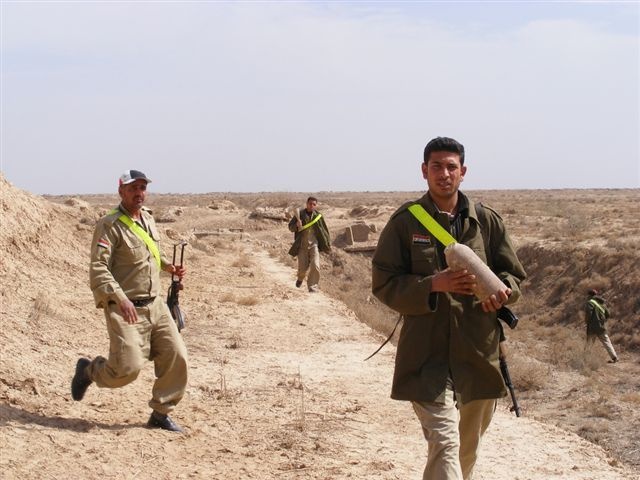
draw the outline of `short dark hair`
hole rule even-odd
[[[318,201],[316,197],[310,196],[309,196],[307,200],[307,204],[308,203],[311,201],[316,201],[316,202]]]
[[[428,163],[431,152],[437,152],[444,151],[454,153],[459,155],[461,165],[464,165],[465,153],[464,146],[454,139],[447,137],[437,137],[429,141],[424,150],[424,164]]]

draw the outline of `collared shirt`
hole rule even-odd
[[[110,301],[121,302],[126,298],[135,299],[154,297],[162,294],[160,282],[160,270],[153,256],[144,242],[128,227],[118,219],[122,213],[132,217],[121,204],[116,212],[110,213],[100,219],[95,227],[91,250],[90,275],[90,284],[97,307],[105,307]],[[142,219],[139,223],[156,243],[159,243],[159,234],[152,216],[144,207],[140,213]],[[161,254],[161,266],[163,267],[169,263]]]

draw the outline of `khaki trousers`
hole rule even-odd
[[[300,249],[297,256],[298,260],[298,267],[297,280],[303,281],[306,275],[308,269],[307,285],[310,290],[318,286],[320,275],[320,258],[317,244],[312,244],[307,246],[303,244]]]
[[[600,341],[607,351],[607,352],[612,360],[617,360],[617,354],[609,337],[605,332],[601,334],[593,335],[588,336],[587,341],[587,347],[591,347],[595,341],[596,337]]]
[[[122,317],[118,306],[112,302],[104,310],[110,342],[109,357],[97,356],[86,369],[90,377],[100,388],[119,388],[134,381],[147,360],[153,360],[156,379],[153,386],[151,399],[148,404],[152,409],[162,414],[169,414],[184,396],[187,383],[187,353],[183,340],[167,307],[161,297],[157,297],[152,303],[145,307],[136,308],[138,317],[137,324],[128,324]]]
[[[492,419],[497,403],[497,399],[477,400],[460,405],[459,410],[456,408],[453,390],[446,389],[445,404],[440,404],[432,402],[412,402],[413,407],[421,423],[424,435],[428,445],[428,459],[423,475],[423,480],[471,480],[479,451],[481,440]]]

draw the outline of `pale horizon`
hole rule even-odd
[[[0,118],[0,171],[17,187],[36,194],[108,194],[116,190],[119,174],[128,169],[142,170],[153,180],[150,193],[426,191],[420,168],[424,146],[433,136],[451,136],[465,145],[467,173],[461,190],[633,189],[640,188],[640,5],[636,2],[395,2],[66,2],[5,2],[1,3]]]

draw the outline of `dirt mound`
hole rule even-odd
[[[93,214],[92,210],[81,203],[70,206],[53,204],[39,197],[17,189],[4,178],[0,178],[2,214],[2,225],[0,229],[0,248],[3,253],[0,263],[0,273],[3,279],[1,294],[3,327],[0,331],[0,340],[2,348],[2,362],[0,368],[0,395],[19,404],[37,404],[46,401],[48,381],[59,372],[51,366],[60,364],[60,356],[73,349],[69,340],[71,331],[75,334],[82,332],[84,322],[88,319],[91,300],[87,286],[88,270],[87,246],[90,238],[90,227],[81,222],[83,215]]]
[[[518,249],[518,255],[527,267],[528,279],[523,287],[534,294],[525,299],[531,312],[541,312],[536,316],[542,324],[582,324],[582,312],[588,289],[595,288],[602,292],[608,303],[612,314],[612,320],[608,322],[609,333],[615,344],[622,345],[631,350],[640,351],[640,300],[637,293],[640,289],[640,278],[637,274],[640,270],[640,259],[635,248],[619,248],[614,251],[610,249],[597,246],[586,247],[569,245],[548,248],[540,244],[531,244]],[[572,262],[559,262],[560,258],[570,258]]]

